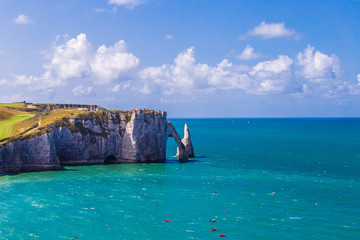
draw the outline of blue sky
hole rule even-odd
[[[360,16],[360,1],[257,1],[223,0],[106,0],[90,1],[2,0],[0,6],[0,101],[60,102],[98,104],[110,109],[122,109],[145,108],[167,110],[170,117],[360,117]]]

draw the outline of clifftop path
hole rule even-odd
[[[143,109],[137,109],[129,111],[109,110],[96,105],[66,104],[46,104],[14,103],[12,104],[0,104],[0,172],[11,172],[58,169],[65,165],[100,164],[111,163],[146,162],[162,162],[166,160],[166,146],[168,137],[174,138],[179,148],[179,160],[184,161],[188,159],[188,154],[174,126],[168,121],[166,112]]]

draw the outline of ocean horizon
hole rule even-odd
[[[217,239],[219,234],[225,234],[227,239],[360,239],[360,118],[209,118],[193,119],[171,118],[172,122],[181,136],[185,122],[189,127],[196,157],[184,163],[179,163],[176,157],[176,144],[172,137],[168,139],[166,163],[136,164],[124,164],[65,167],[66,171],[55,171],[9,174],[0,177],[0,239],[71,239],[76,237],[80,240],[107,239]]]

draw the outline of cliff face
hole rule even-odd
[[[105,120],[100,120],[97,118],[82,119],[78,118],[66,119],[67,124],[59,126],[52,124],[48,127],[47,131],[41,135],[29,138],[8,142],[0,148],[0,172],[9,172],[60,169],[62,165],[71,165],[94,164],[132,162],[161,162],[166,160],[166,146],[168,137],[174,137],[179,147],[179,160],[187,160],[188,158],[185,147],[176,131],[175,127],[167,120],[166,112],[149,112],[141,110],[135,110],[128,114],[124,114],[120,112],[109,112]]]

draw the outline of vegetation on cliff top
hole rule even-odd
[[[124,111],[114,110],[108,110],[96,105],[66,104],[35,104],[23,102],[19,103],[0,103],[0,145],[17,140],[29,139],[50,131],[49,126],[53,124],[58,127],[62,126],[66,126],[73,132],[89,133],[87,130],[80,126],[76,126],[71,124],[67,119],[79,119],[83,120],[94,119],[99,123],[109,119],[110,113],[120,113],[125,116],[126,121],[130,121],[132,112],[141,110]],[[151,110],[143,110],[144,112],[151,113],[158,113]],[[120,121],[120,117],[116,120]]]

